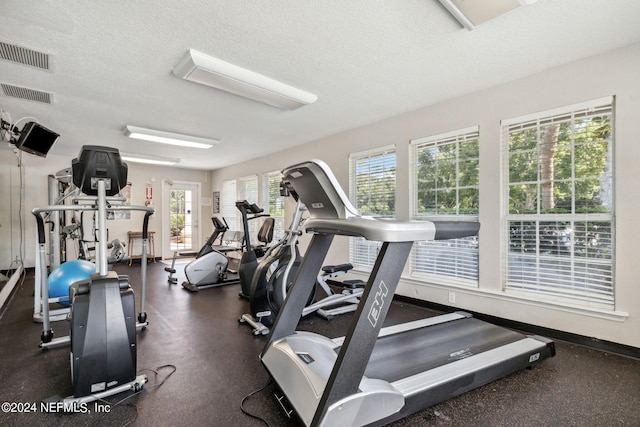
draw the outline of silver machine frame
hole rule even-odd
[[[141,290],[140,307],[138,317],[137,327],[142,328],[148,325],[147,317],[144,306],[146,287],[147,251],[148,243],[148,218],[156,211],[151,207],[119,204],[117,205],[112,203],[125,201],[125,199],[117,196],[104,196],[102,201],[99,200],[100,196],[89,196],[83,195],[77,197],[77,200],[96,202],[91,204],[57,205],[51,205],[33,208],[32,213],[36,217],[38,238],[36,262],[35,305],[41,313],[37,321],[43,324],[40,346],[42,349],[68,344],[71,336],[63,336],[55,338],[51,325],[52,321],[66,320],[69,312],[69,308],[50,310],[50,303],[57,301],[49,297],[47,274],[43,274],[47,266],[46,237],[43,213],[58,213],[62,211],[94,211],[99,213],[102,208],[104,212],[127,211],[139,211],[144,212],[143,227],[141,274]],[[106,215],[98,215],[98,241],[96,259],[96,272],[106,272],[108,268],[106,258],[107,248]],[[105,256],[100,255],[101,251]]]

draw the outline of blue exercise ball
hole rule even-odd
[[[89,279],[90,275],[96,272],[96,265],[86,260],[74,260],[63,263],[49,275],[48,280],[49,298],[62,297],[58,304],[68,307],[70,305],[69,298],[69,287],[75,282]]]

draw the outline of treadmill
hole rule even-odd
[[[310,216],[304,227],[313,237],[260,357],[261,361],[279,389],[276,397],[289,416],[295,415],[305,426],[350,426],[383,425],[537,363],[556,354],[552,340],[537,336],[528,336],[481,321],[464,312],[451,313],[384,328],[382,326],[414,241],[458,238],[478,234],[479,222],[396,221],[361,216],[351,204],[328,166],[320,160],[312,160],[288,167],[282,171],[308,209]],[[309,294],[335,235],[358,236],[383,243],[346,337],[333,339],[296,329]]]

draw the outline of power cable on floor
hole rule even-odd
[[[240,408],[242,412],[246,415],[250,417],[258,420],[265,424],[267,427],[271,427],[268,421],[261,417],[257,415],[251,413],[244,408],[244,405],[247,400],[253,396],[265,390],[268,386],[272,384],[272,380],[270,377],[265,385],[259,389],[254,391],[243,397],[240,403]]]
[[[141,369],[137,372],[141,373],[145,371],[151,372],[155,374],[155,384],[149,387],[142,388],[114,403],[109,402],[104,399],[96,399],[110,406],[111,410],[118,406],[122,406],[124,402],[139,394],[144,390],[150,391],[157,389],[165,383],[168,378],[176,372],[177,368],[175,365],[169,364],[156,367],[156,370],[147,368]],[[127,404],[125,405],[134,408],[135,414],[133,418],[125,423],[122,427],[125,427],[130,425],[136,421],[138,415],[137,406],[136,404]],[[157,380],[159,373],[158,371],[167,368],[173,368],[159,383]],[[111,412],[107,412],[101,417],[100,421],[101,421]]]

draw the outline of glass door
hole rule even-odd
[[[169,219],[166,222],[163,241],[169,243],[164,245],[163,257],[166,258],[172,257],[175,251],[182,252],[196,252],[199,248],[199,233],[198,228],[199,214],[198,212],[200,188],[198,183],[191,183],[172,181],[167,181],[165,186],[166,190],[166,199],[165,210],[166,214],[162,216]]]

